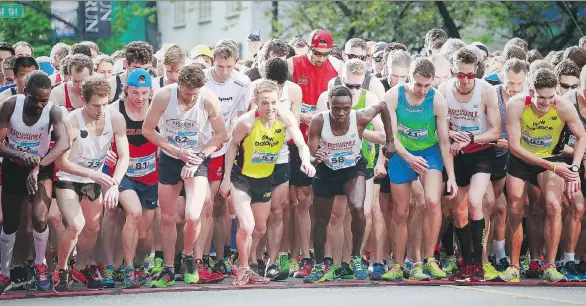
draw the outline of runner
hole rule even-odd
[[[51,100],[56,102],[58,105],[63,106],[70,112],[76,109],[81,108],[86,104],[83,98],[82,87],[82,82],[94,73],[94,65],[90,57],[82,54],[77,54],[71,56],[68,62],[68,68],[71,80],[63,83],[52,90],[51,96]]]
[[[100,216],[102,209],[102,204],[107,208],[115,207],[118,203],[119,194],[118,187],[127,170],[129,161],[125,119],[120,113],[107,107],[111,88],[107,80],[97,77],[89,77],[82,83],[82,94],[85,102],[82,108],[76,109],[69,114],[66,124],[71,146],[56,162],[58,180],[55,184],[57,201],[66,229],[61,235],[58,248],[58,263],[53,276],[54,291],[69,291],[70,277],[82,283],[90,290],[103,289],[102,285],[95,270],[89,268],[89,260],[93,255],[97,237],[100,227]],[[114,140],[117,145],[118,161],[113,177],[102,172],[108,149]],[[76,265],[68,271],[68,259],[75,245],[77,249]],[[102,195],[102,188],[106,191]]]
[[[289,148],[285,144],[281,149],[272,176],[271,207],[267,222],[267,239],[268,261],[265,276],[272,280],[283,280],[289,277],[290,262],[289,255],[289,249],[295,249],[294,242],[289,239],[292,233],[292,219],[289,201],[289,180],[291,171],[289,163]],[[250,87],[254,88],[256,84],[269,80],[276,82],[279,86],[280,92],[280,109],[290,110],[294,117],[299,123],[302,95],[301,88],[296,84],[288,80],[289,76],[287,62],[280,58],[273,58],[263,64],[263,78],[253,82]],[[257,259],[263,254],[264,246],[259,243],[259,247],[255,250]],[[256,109],[256,103],[250,106]],[[293,257],[292,261],[297,262]]]
[[[558,79],[558,83],[557,92],[559,95],[563,95],[570,90],[578,88],[579,84],[580,70],[576,64],[572,61],[568,59],[563,59],[559,64],[555,66],[554,71]]]
[[[267,61],[274,58],[279,58],[286,59],[288,51],[287,45],[280,39],[271,39],[263,44],[257,55],[257,65],[254,67],[246,71],[246,75],[250,78],[250,81],[255,81],[262,78],[261,74],[261,70],[266,62]]]
[[[28,42],[24,41],[19,41],[13,45],[13,47],[15,51],[15,56],[18,57],[34,57],[34,50],[30,44]]]
[[[123,92],[123,84],[125,84],[127,75],[135,68],[139,68],[147,70],[151,67],[152,63],[153,52],[152,47],[149,43],[141,41],[134,41],[126,45],[124,52],[125,57],[123,65],[125,72],[111,76],[108,80],[112,89],[110,93],[110,101],[112,102],[119,99],[120,96]]]
[[[70,46],[64,43],[60,42],[55,44],[51,50],[50,56],[52,64],[55,70],[53,74],[49,76],[53,85],[54,85],[63,81],[63,76],[61,72],[61,61],[64,57],[68,55],[70,51]]]
[[[429,58],[432,63],[433,63],[435,71],[435,77],[432,83],[432,87],[437,89],[440,85],[451,78],[451,64],[449,60],[442,54],[432,54]]]
[[[328,271],[324,265],[324,247],[326,240],[326,230],[331,214],[335,195],[346,195],[352,216],[351,226],[352,236],[351,268],[355,279],[365,280],[368,276],[360,256],[365,224],[364,210],[366,161],[361,152],[362,144],[362,134],[368,124],[380,113],[384,125],[386,140],[384,151],[387,157],[391,157],[394,153],[393,136],[390,116],[386,104],[382,103],[370,106],[358,111],[352,110],[352,91],[344,86],[336,86],[329,92],[328,99],[329,111],[318,113],[312,120],[310,127],[309,143],[314,161],[317,165],[316,174],[312,186],[314,194],[315,222],[313,233],[313,239],[316,265],[312,269],[311,274],[304,278],[304,282],[321,282],[325,280]]]
[[[396,263],[382,278],[395,281],[403,279],[404,250],[407,242],[407,221],[409,214],[409,203],[411,199],[411,183],[420,177],[425,195],[425,206],[423,214],[423,262],[415,262],[409,276],[409,280],[419,280],[440,279],[446,277],[434,255],[434,250],[441,227],[441,198],[444,187],[442,173],[444,166],[448,175],[447,188],[450,200],[457,196],[458,187],[455,180],[453,158],[450,153],[450,145],[447,122],[443,119],[448,116],[448,104],[441,94],[430,87],[435,77],[435,71],[432,61],[421,57],[412,63],[409,71],[410,83],[393,87],[385,96],[396,137],[399,141],[395,143],[397,154],[390,159],[388,168],[394,205],[393,212],[394,230],[394,252]]]
[[[204,64],[206,68],[210,68],[213,64],[212,55],[212,51],[210,47],[206,45],[197,45],[191,50],[190,57],[193,62],[198,63]]]
[[[396,85],[406,83],[408,78],[410,63],[411,65],[411,56],[408,52],[401,50],[397,50],[390,52],[386,62],[388,73],[388,75],[380,79],[384,87],[385,92]]]
[[[311,32],[311,44],[310,51],[306,54],[293,57],[287,60],[289,73],[293,76],[294,82],[301,87],[303,98],[300,119],[300,129],[306,140],[308,136],[308,126],[315,111],[318,97],[322,92],[326,90],[328,81],[337,76],[341,62],[330,56],[333,45],[333,40],[330,31],[319,29]],[[290,145],[290,162],[291,170],[290,187],[292,206],[296,206],[295,226],[302,258],[300,270],[295,273],[295,277],[300,278],[307,276],[311,272],[312,264],[309,251],[311,242],[310,241],[311,221],[309,212],[312,201],[311,179],[299,171],[301,164],[296,146]],[[297,254],[298,250],[291,250],[292,254]]]
[[[305,55],[309,52],[310,47],[306,40],[300,37],[296,37],[292,39],[291,39],[288,44],[289,45],[294,48],[296,56],[297,55]]]
[[[209,156],[225,142],[227,134],[219,100],[210,90],[204,87],[205,77],[202,64],[193,64],[182,68],[177,83],[165,86],[155,94],[143,125],[143,136],[163,150],[159,156],[159,204],[161,208],[161,229],[163,253],[165,266],[152,283],[151,287],[167,287],[175,284],[174,253],[177,236],[177,232],[175,216],[177,212],[177,202],[182,185],[184,185],[186,194],[184,238],[182,261],[184,280],[186,284],[196,284],[200,279],[194,263],[193,251],[199,232],[199,222],[205,198],[204,194],[209,194],[208,169],[210,161]],[[160,134],[155,129],[160,121],[162,125]]]
[[[465,46],[453,54],[453,67],[456,77],[440,85],[439,90],[446,98],[448,105],[450,138],[453,142],[450,148],[450,153],[454,156],[454,166],[459,191],[453,203],[453,209],[455,230],[464,262],[456,274],[451,276],[449,280],[466,281],[479,281],[484,279],[485,271],[493,272],[494,268],[483,255],[483,251],[486,237],[485,230],[490,231],[489,215],[485,220],[483,210],[491,211],[492,207],[483,207],[483,198],[488,188],[495,157],[494,146],[490,143],[499,140],[501,133],[500,119],[496,91],[488,82],[476,78],[477,58],[475,53]]]
[[[35,70],[39,70],[39,66],[35,59],[31,57],[17,57],[14,63],[13,71],[16,78],[16,87],[12,87],[0,93],[0,102],[4,101],[8,98],[14,95],[19,94],[24,94],[24,90],[25,84],[24,79],[26,75]]]
[[[430,57],[435,54],[439,53],[444,43],[447,41],[448,37],[447,33],[443,30],[439,28],[435,28],[428,31],[425,36],[425,40],[426,56]]]
[[[16,87],[16,77],[14,73],[14,67],[16,59],[16,57],[12,56],[5,58],[2,64],[3,85],[0,90],[0,92],[7,89],[11,87]]]
[[[99,74],[101,75],[106,79],[110,78],[113,74],[113,67],[114,63],[113,59],[109,56],[105,54],[101,54],[93,58],[92,60],[94,63],[94,68],[95,66],[94,72]]]
[[[284,144],[286,131],[288,132],[299,149],[301,162],[301,171],[311,178],[315,173],[315,168],[311,165],[309,151],[299,130],[294,115],[289,111],[279,107],[279,87],[274,81],[264,80],[257,83],[253,90],[254,101],[258,107],[257,111],[252,110],[240,117],[235,124],[226,154],[226,169],[220,190],[222,195],[227,198],[230,193],[234,198],[234,206],[239,222],[237,237],[237,247],[239,252],[238,263],[238,268],[233,267],[236,277],[233,281],[233,285],[244,285],[248,283],[267,283],[270,279],[260,276],[249,267],[249,254],[255,250],[252,241],[257,240],[266,232],[266,221],[269,216],[272,184],[272,177],[279,153]]]
[[[12,254],[17,231],[20,225],[22,205],[32,205],[32,219],[35,255],[34,267],[35,279],[26,287],[44,291],[52,289],[46,263],[45,254],[49,232],[47,228],[47,215],[52,192],[53,161],[68,149],[68,139],[60,109],[50,100],[51,82],[45,73],[38,71],[29,74],[25,77],[24,95],[18,94],[3,102],[0,111],[0,139],[7,139],[7,145],[0,141],[0,155],[3,159],[2,166],[2,175],[3,187],[1,192],[2,202],[3,225],[0,240],[1,269],[0,274],[0,295],[11,288],[10,273]],[[49,132],[52,127],[56,143],[49,153]]]
[[[386,76],[385,74],[386,72],[384,68],[386,58],[384,56],[384,51],[388,44],[384,42],[381,42],[383,41],[375,43],[372,47],[372,59],[374,62],[374,67],[373,71],[374,75],[378,78],[382,78]]]
[[[575,197],[583,198],[579,191],[581,182],[579,170],[586,147],[586,140],[584,128],[579,118],[575,107],[566,99],[556,94],[557,78],[553,72],[545,69],[539,69],[531,76],[528,96],[517,95],[507,102],[507,126],[508,146],[511,153],[507,169],[507,192],[509,200],[508,222],[510,227],[511,261],[510,267],[498,277],[509,282],[519,282],[519,257],[523,233],[521,223],[524,211],[527,183],[536,182],[545,196],[546,213],[545,218],[545,245],[546,251],[544,280],[552,282],[567,281],[566,277],[556,269],[555,260],[562,230],[561,206],[563,192],[571,199]],[[563,147],[565,125],[575,137],[574,153],[571,166],[562,162],[558,154]]]
[[[177,83],[178,76],[181,69],[185,66],[186,62],[186,56],[185,52],[181,46],[177,45],[171,45],[164,53],[162,62],[163,64],[163,75],[158,77],[153,80],[153,92],[157,91],[161,88],[169,84]]]

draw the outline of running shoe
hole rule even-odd
[[[520,257],[520,262],[519,260],[520,268],[520,273],[523,274],[527,271],[529,270],[530,261],[529,260],[526,256],[522,256],[524,257]]]
[[[581,260],[579,264],[577,270],[578,268],[578,272],[582,274],[586,274],[586,260]]]
[[[164,267],[158,275],[157,279],[152,281],[151,283],[151,287],[154,288],[163,288],[173,286],[175,283],[175,274],[170,268],[166,267]]]
[[[520,271],[518,267],[514,265],[510,265],[507,269],[498,276],[499,279],[506,282],[519,282],[520,280]]]
[[[339,265],[335,264],[333,264],[329,267],[327,267],[326,272],[324,276],[325,280],[330,281],[341,278],[342,271]]]
[[[449,278],[450,281],[463,282],[471,281],[470,280],[471,275],[470,274],[471,270],[468,265],[463,264],[459,266],[459,267],[455,274],[451,275]]]
[[[562,267],[560,272],[570,281],[578,282],[581,281],[581,278],[574,261],[567,261]]]
[[[147,275],[144,271],[144,267],[135,267],[135,278],[139,283],[142,286],[146,286],[147,284]]]
[[[498,270],[498,266],[497,262],[496,257],[495,255],[491,255],[489,256],[488,257],[488,262],[492,264],[493,267],[497,267]]]
[[[295,259],[293,258],[289,260],[289,277],[293,277],[296,272],[300,269],[300,265],[298,261]]]
[[[136,278],[136,273],[133,267],[126,267],[124,271],[124,279],[122,283],[122,288],[127,289],[139,288],[141,285],[140,281]]]
[[[147,272],[152,269],[153,269],[155,260],[154,252],[150,254],[145,256],[144,259],[144,268]]]
[[[354,274],[348,263],[344,263],[343,261],[341,268],[341,273],[340,278],[345,279],[354,279]]]
[[[275,264],[270,264],[272,265],[268,266],[265,272],[265,276],[271,280],[274,281],[281,281],[287,279],[289,275],[289,273],[288,269],[286,270],[281,270],[279,265]]]
[[[536,279],[540,278],[543,274],[543,269],[541,264],[539,260],[533,260],[529,265],[529,269],[525,271],[524,276],[527,278],[532,279]]]
[[[103,277],[102,284],[104,288],[114,288],[116,287],[115,280],[115,275],[114,267],[111,265],[107,265],[103,271],[104,276]]]
[[[104,287],[100,281],[94,276],[92,272],[88,266],[80,271],[79,272],[75,266],[74,266],[71,272],[71,275],[73,279],[83,284],[87,287],[88,290],[102,290]]]
[[[258,275],[263,276],[265,275],[266,265],[266,264],[263,259],[258,259],[257,262],[258,266],[258,270],[252,270],[255,271]]]
[[[430,280],[430,276],[424,273],[423,270],[423,264],[421,263],[416,263],[411,269],[409,273],[409,280],[416,281],[428,281]]]
[[[481,282],[485,281],[483,267],[479,264],[474,264],[470,266],[469,265],[470,272],[469,270],[470,280],[472,282]]]
[[[423,268],[425,274],[429,275],[431,279],[438,280],[442,279],[447,277],[446,273],[439,267],[439,262],[434,258],[436,257],[430,257],[425,260],[425,261]]]
[[[254,284],[266,284],[270,282],[270,279],[266,277],[260,275],[253,270],[251,268],[250,272],[249,283]]]
[[[34,279],[25,286],[27,290],[47,291],[51,290],[51,280],[48,272],[48,268],[46,264],[35,264],[34,267]]]
[[[103,264],[91,264],[89,267],[91,273],[93,278],[99,281],[102,281],[103,279],[102,271],[105,269],[105,265]]]
[[[252,270],[248,267],[239,267],[233,266],[232,268],[232,272],[235,276],[232,281],[232,285],[239,286],[245,285],[249,283],[250,282],[250,278],[252,274]]]
[[[26,267],[19,266],[12,268],[10,271],[10,277],[12,285],[12,290],[24,289],[25,284],[31,279],[27,270],[27,269],[24,268]]]
[[[365,265],[361,257],[359,256],[352,256],[350,262],[350,266],[353,272],[354,278],[354,279],[359,280],[364,280],[368,279],[367,267]]]
[[[457,261],[456,260],[455,256],[448,256],[442,263],[442,271],[447,274],[451,274],[456,272],[458,269]]]
[[[69,290],[70,280],[70,276],[69,271],[61,269],[57,270],[55,270],[53,274],[53,290],[56,292],[64,292]]]
[[[312,260],[308,258],[304,258],[301,262],[301,267],[294,275],[295,278],[303,278],[309,275],[311,272],[313,266],[313,262]]]
[[[556,269],[555,265],[551,264],[547,265],[546,266],[543,274],[543,278],[545,282],[565,282],[569,280],[560,272]]]
[[[494,267],[499,271],[505,271],[509,266],[510,265],[509,262],[506,257],[500,259],[496,266],[492,266]],[[529,269],[529,266],[528,267]]]
[[[9,290],[13,287],[12,281],[11,283],[10,277],[0,274],[0,295],[2,294],[6,294],[4,293]]]
[[[499,271],[493,266],[491,262],[487,262],[487,263],[483,265],[484,277],[485,280],[488,281],[500,281],[499,276]]]
[[[317,264],[312,267],[312,270],[310,274],[303,278],[303,282],[306,283],[320,283],[326,281],[325,274],[326,276],[326,268],[324,264]]]
[[[289,254],[287,253],[281,253],[280,252],[278,262],[279,260],[279,269],[282,271],[286,271],[288,272],[290,268],[289,263]]]
[[[194,260],[192,255],[187,256],[183,255],[182,262],[183,277],[185,284],[196,284],[199,280],[199,274],[197,270],[195,269],[195,265]]]
[[[382,280],[382,277],[385,273],[385,267],[383,264],[379,263],[374,263],[373,266],[373,270],[370,275],[370,279],[373,280]]]
[[[227,274],[227,268],[225,263],[224,260],[220,260],[216,262],[214,266],[211,270],[214,273],[218,273],[223,275]]]
[[[388,281],[403,281],[403,271],[400,265],[398,264],[394,264],[390,267],[389,271],[382,275],[381,279]]]
[[[149,273],[151,274],[149,275],[155,275],[159,274],[162,270],[164,266],[164,262],[162,258],[155,257],[154,259],[154,263],[152,267],[153,268],[148,268],[150,269]]]
[[[199,279],[198,284],[203,284],[218,283],[223,281],[225,277],[224,274],[213,272],[203,264],[202,260],[198,259],[195,262],[195,268],[198,273]]]
[[[211,264],[211,260],[209,255],[203,255],[202,258],[202,263],[206,268],[210,268],[210,270],[212,266]]]

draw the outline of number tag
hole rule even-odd
[[[86,168],[97,171],[100,170],[104,163],[106,156],[105,154],[104,156],[97,158],[88,158],[81,156],[80,157],[78,164],[79,165]]]
[[[174,136],[168,136],[168,140],[175,145],[179,147],[188,148],[194,147],[198,145],[198,133],[196,132],[173,132]]]
[[[326,164],[330,169],[335,170],[346,168],[353,166],[356,164],[355,160],[351,158],[352,156],[352,152],[338,152],[329,155],[326,161]]]
[[[276,154],[264,152],[260,152],[255,150],[252,156],[251,161],[253,163],[262,163],[273,164],[277,162],[278,157],[278,153]]]
[[[143,177],[149,174],[154,172],[156,169],[156,154],[152,153],[150,156],[130,158],[129,166],[126,174],[130,177]]]

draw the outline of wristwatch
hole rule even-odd
[[[195,154],[197,156],[205,160],[207,158],[206,154],[202,152],[199,152]]]
[[[568,168],[573,172],[579,172],[579,166],[575,165],[572,165]]]
[[[470,132],[467,133],[470,138],[470,143],[474,143],[474,134]]]

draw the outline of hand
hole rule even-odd
[[[497,146],[508,150],[508,140],[506,139],[498,139],[496,145]]]
[[[96,183],[100,184],[101,185],[103,190],[107,190],[114,185],[117,184],[115,180],[111,177],[108,175],[101,172],[96,171],[92,171],[92,173],[89,177]]]
[[[411,156],[407,161],[408,163],[416,173],[420,174],[425,174],[428,170],[429,166],[427,162],[423,157],[411,155]]]
[[[455,198],[457,194],[458,188],[457,184],[456,183],[455,178],[448,178],[448,180],[446,183],[446,189],[449,195],[448,194],[448,199],[451,200]]]
[[[254,41],[248,40],[248,44],[249,50],[250,50],[252,55],[257,54],[260,48],[260,46],[262,42],[260,41]]]
[[[118,158],[117,154],[112,151],[113,150],[108,150],[105,161],[105,165],[111,168],[115,167],[117,162],[117,158]]]
[[[302,162],[300,169],[303,173],[305,173],[308,177],[312,177],[315,175],[316,171],[313,165],[311,165],[311,163],[303,161]]]
[[[376,178],[384,178],[387,174],[387,170],[384,165],[377,162],[374,168],[375,179]]]
[[[465,147],[469,143],[465,143],[455,142],[451,144],[450,149],[450,154],[452,154],[454,156],[458,155],[464,146]]]
[[[562,162],[558,162],[555,170],[554,173],[563,178],[566,182],[571,181],[578,180],[579,182],[579,172],[574,172],[570,170],[570,165],[567,164]]]
[[[178,155],[179,159],[180,159],[188,165],[195,165],[197,160],[200,160],[200,164],[202,159],[197,156],[197,153],[190,149],[183,149],[183,148],[179,150]]]
[[[119,192],[118,185],[116,184],[114,185],[113,185],[108,189],[104,195],[104,204],[105,208],[110,209],[114,208],[117,206],[119,198]]]
[[[320,150],[319,148],[315,154],[314,161],[317,165],[318,164],[326,160],[327,160],[328,154],[324,150],[320,148]]]
[[[396,153],[395,144],[394,146],[394,141],[388,141],[384,146],[382,150],[384,156],[389,159]]]
[[[460,131],[453,134],[454,138],[453,138],[456,142],[465,143],[465,142],[470,143],[471,139],[468,133]]]
[[[232,184],[230,178],[231,177],[224,177],[220,186],[220,190],[219,188],[220,193],[224,198],[228,198],[230,194],[232,188]]]
[[[34,154],[23,152],[20,156],[20,158],[24,163],[26,167],[31,168],[35,167],[36,166],[40,163],[40,158]]]
[[[199,167],[199,165],[197,166],[193,166],[185,165],[182,169],[181,174],[181,178],[184,179],[191,178],[195,177],[195,173],[196,173]]]
[[[300,114],[300,122],[309,125],[313,116],[314,115],[308,114]]]
[[[35,166],[31,171],[27,177],[26,182],[26,187],[29,195],[32,195],[36,193],[38,189],[38,177],[39,171],[40,171],[38,166]]]
[[[566,183],[566,191],[569,199],[571,200],[580,189],[581,187],[581,183],[579,179],[578,180],[568,181]]]

